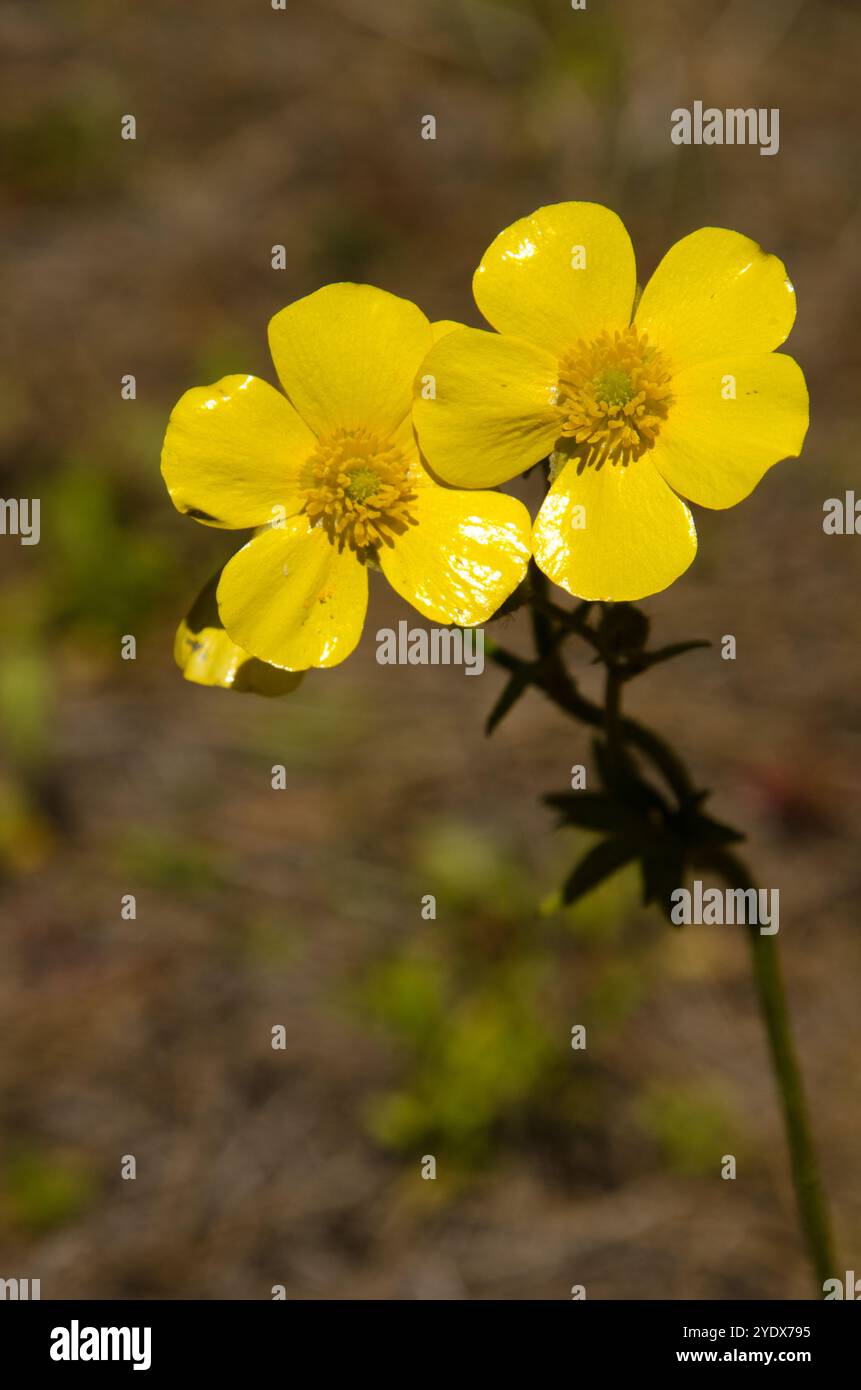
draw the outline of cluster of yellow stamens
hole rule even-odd
[[[409,513],[410,503],[415,500],[415,492],[411,490],[409,465],[396,445],[363,428],[347,429],[341,428],[319,440],[315,451],[308,462],[305,512],[311,520],[324,526],[332,541],[342,548],[346,545],[357,551],[373,551],[382,544],[392,545],[394,538],[416,521]]]
[[[572,442],[564,449],[584,466],[601,466],[605,461],[627,465],[653,446],[672,401],[669,366],[661,354],[633,324],[623,330],[604,331],[592,343],[581,342],[560,360],[557,399],[561,439]]]

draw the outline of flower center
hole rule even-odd
[[[410,468],[401,451],[389,441],[363,428],[337,430],[317,441],[317,448],[308,461],[305,511],[311,521],[323,525],[332,541],[359,551],[373,551],[382,544],[393,545],[395,536],[403,533],[415,520],[408,509],[416,495],[411,485]]]
[[[556,405],[560,421],[560,450],[567,458],[574,456],[583,467],[607,463],[627,465],[653,446],[672,402],[670,369],[663,355],[649,344],[647,338],[632,325],[621,331],[603,332],[591,343],[580,342],[560,360]]]

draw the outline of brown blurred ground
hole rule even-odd
[[[789,346],[809,375],[814,419],[803,460],[783,464],[734,512],[700,514],[700,555],[688,577],[646,605],[662,641],[736,634],[738,661],[701,651],[645,677],[631,692],[639,715],[672,734],[716,793],[716,810],[746,825],[760,882],[781,888],[781,942],[844,1268],[861,1262],[859,943],[858,538],[823,535],[821,503],[855,484],[858,452],[858,82],[861,16],[851,3],[596,3],[580,14],[562,4],[386,0],[290,5],[282,15],[260,0],[124,5],[0,5],[0,40],[6,54],[3,305],[7,369],[0,387],[1,495],[42,497],[42,544],[28,549],[1,537],[0,708],[5,747],[0,773],[0,1277],[41,1277],[43,1297],[266,1297],[277,1282],[294,1298],[564,1297],[577,1282],[593,1297],[790,1297],[808,1294],[779,1123],[741,938],[726,928],[675,933],[639,908],[626,880],[567,918],[537,913],[575,850],[537,803],[589,754],[586,739],[533,695],[486,742],[481,727],[500,678],[376,666],[374,632],[411,612],[379,584],[359,653],[280,704],[185,685],[171,663],[172,628],[231,542],[173,514],[157,473],[160,437],[170,407],[187,386],[246,369],[270,377],[264,326],[276,308],[332,279],[364,279],[415,299],[432,316],[478,321],[468,293],[471,270],[498,229],[539,205],[572,197],[609,203],[628,223],[645,280],[668,244],[701,224],[733,226],[783,256],[799,294],[799,320]],[[781,152],[671,146],[669,112],[698,98],[718,106],[780,107]],[[588,1062],[568,1048],[571,1024],[590,1019]],[[738,1181],[719,1181],[721,1153],[739,1154]],[[420,920],[421,894],[439,894],[437,922]],[[138,635],[137,662],[119,660],[121,634]],[[289,791],[270,791],[269,768],[286,764]],[[420,1181],[423,1153],[436,1154],[438,1183]],[[119,140],[122,114],[137,116],[137,142]],[[137,1182],[120,1181],[121,1155],[137,1156]],[[120,402],[119,381],[137,375],[138,401]],[[270,269],[270,246],[287,245],[288,270]],[[418,138],[423,113],[437,116],[436,142]],[[137,920],[119,919],[124,893],[137,894]],[[276,1023],[287,1026],[286,1053],[268,1045]]]

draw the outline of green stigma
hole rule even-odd
[[[618,406],[627,404],[631,399],[633,394],[630,376],[623,368],[615,367],[608,367],[597,375],[594,379],[594,393],[597,400],[606,404]]]
[[[375,495],[380,486],[380,478],[374,470],[366,467],[359,467],[349,471],[350,480],[345,490],[346,495],[354,501],[362,503],[366,502]]]

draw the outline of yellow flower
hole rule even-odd
[[[540,209],[502,232],[487,251],[472,281],[476,303],[497,333],[468,329],[450,333],[433,348],[421,370],[435,379],[436,399],[414,401],[414,420],[423,453],[436,474],[455,485],[481,487],[500,485],[549,455],[553,482],[534,525],[535,561],[551,580],[583,599],[635,600],[664,589],[686,569],[696,555],[695,523],[678,493],[697,505],[724,509],[744,499],[776,461],[799,454],[808,424],[808,398],[802,371],[790,357],[772,351],[787,338],[795,318],[795,294],[782,262],[734,231],[703,227],[672,246],[638,299],[634,251],[625,227],[613,211],[592,203],[566,203]]]
[[[394,589],[433,622],[471,626],[487,620],[523,578],[529,558],[530,517],[520,502],[503,494],[464,492],[441,486],[422,465],[410,418],[413,383],[420,365],[435,339],[458,326],[448,323],[433,327],[415,305],[368,285],[332,284],[283,309],[269,322],[269,347],[286,396],[255,376],[228,376],[212,386],[187,391],[172,412],[162,452],[162,472],[175,507],[208,525],[258,529],[224,568],[217,583],[217,608],[228,638],[249,655],[290,671],[333,666],[350,654],[359,639],[367,607],[369,566],[381,568]]]

